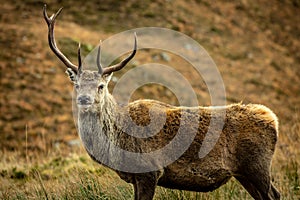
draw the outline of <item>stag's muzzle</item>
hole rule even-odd
[[[87,107],[91,105],[92,105],[93,101],[93,100],[90,96],[86,95],[82,95],[78,97],[77,100],[77,105],[80,106]]]

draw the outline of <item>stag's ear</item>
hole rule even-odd
[[[77,81],[77,73],[72,69],[71,68],[67,68],[66,72],[68,75],[70,79],[73,83],[76,83]]]
[[[102,76],[107,83],[109,83],[112,77],[113,73],[109,73],[111,74],[106,74]]]

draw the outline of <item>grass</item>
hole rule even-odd
[[[0,188],[0,199],[55,199],[85,199],[122,200],[133,199],[133,188],[131,184],[128,184],[119,178],[116,173],[94,162],[81,149],[79,153],[74,153],[64,156],[55,150],[47,157],[39,157],[38,160],[25,161],[16,160],[12,159],[8,162],[1,162],[0,180],[2,184]],[[213,192],[205,193],[200,193],[168,189],[157,186],[155,197],[156,200],[172,200],[207,199],[205,200],[216,199],[228,200],[237,199],[252,199],[250,196],[233,177],[228,183]],[[299,199],[300,195],[299,164],[296,160],[292,160],[287,163],[283,163],[272,172],[276,186],[280,191],[284,199]]]
[[[285,166],[285,175],[287,180],[286,180],[290,186],[290,195],[293,196],[300,196],[300,187],[299,170],[299,165],[296,161],[292,160]]]

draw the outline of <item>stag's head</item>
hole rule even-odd
[[[134,56],[136,52],[137,47],[137,43],[136,34],[134,34],[134,48],[131,54],[126,58],[119,63],[115,65],[103,68],[100,62],[101,52],[101,42],[99,45],[96,62],[98,71],[83,70],[82,65],[80,49],[80,43],[78,50],[78,66],[75,65],[67,59],[67,58],[59,49],[56,44],[54,34],[55,18],[62,12],[62,8],[58,10],[58,12],[54,14],[49,18],[46,11],[46,6],[45,4],[43,12],[45,20],[48,26],[48,39],[49,45],[52,50],[59,59],[65,64],[67,68],[66,72],[73,83],[77,92],[77,105],[82,108],[87,108],[100,102],[108,93],[107,87],[110,80],[113,72],[122,69]]]

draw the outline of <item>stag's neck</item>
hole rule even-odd
[[[103,131],[106,131],[107,135],[108,135],[111,137],[114,133],[116,119],[118,114],[117,109],[118,111],[118,107],[116,102],[112,95],[109,94],[109,93],[101,100],[103,101],[99,102],[99,106],[97,109],[97,113],[99,113],[99,119],[102,126]]]
[[[81,123],[87,120],[91,120],[96,123],[99,127],[97,127],[98,132],[104,133],[104,134],[108,135],[112,134],[117,116],[118,112],[117,113],[118,108],[117,104],[113,96],[108,93],[100,100],[95,99],[97,103],[92,106],[91,108],[86,111],[80,112],[80,119],[78,119],[83,121]]]
[[[117,115],[117,105],[115,99],[108,93],[101,101],[96,101],[97,103],[92,106],[87,110],[79,110],[78,125],[79,129],[79,133],[84,143],[87,142],[84,140],[89,140],[94,137],[95,142],[103,137],[101,136],[104,135],[110,139],[112,139],[114,132],[115,123]]]
[[[113,97],[109,93],[102,101],[98,101],[96,105],[85,111],[79,110],[78,124],[79,134],[85,148],[92,158],[96,160],[101,163],[104,160],[109,160],[111,162],[114,152],[110,142],[115,143],[117,137],[115,128],[116,118],[118,113],[117,111],[118,107]]]

